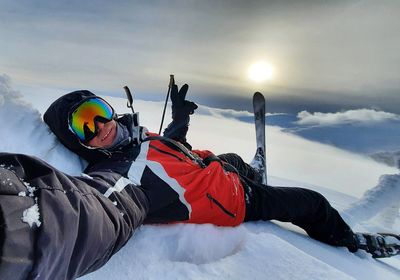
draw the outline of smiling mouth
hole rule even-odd
[[[104,141],[110,134],[112,130],[111,128],[107,133],[101,140],[102,141]]]

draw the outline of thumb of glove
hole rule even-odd
[[[197,104],[191,101],[186,101],[185,99],[184,106],[189,115],[193,114],[196,109],[198,108]]]

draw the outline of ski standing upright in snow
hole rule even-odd
[[[256,138],[256,144],[257,146],[256,153],[251,163],[251,166],[258,170],[262,176],[262,184],[266,185],[267,183],[266,155],[266,148],[265,141],[266,143],[265,128],[265,98],[260,92],[256,92],[253,96],[253,109],[255,122]]]

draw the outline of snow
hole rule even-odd
[[[40,113],[28,103],[22,99],[22,96],[11,88],[9,78],[5,76],[0,75],[0,118],[1,122],[0,137],[0,150],[6,152],[22,153],[36,156],[41,158],[56,167],[68,173],[78,175],[82,171],[83,164],[79,157],[70,152],[60,143],[43,122]],[[40,105],[46,97],[34,100]]]
[[[394,221],[398,213],[400,193],[400,174],[394,174],[390,175],[382,175],[377,186],[371,189],[366,191],[361,199],[350,205],[350,207],[344,211],[344,214],[351,217],[356,217],[352,219],[360,222],[367,221],[377,215],[377,213],[382,213],[382,211],[393,206],[397,208],[397,212],[392,213],[393,216],[385,218],[389,219],[390,218]],[[357,221],[352,221],[353,224]],[[386,214],[389,215],[390,211]]]
[[[34,223],[37,227],[40,227],[41,223],[39,219],[40,219],[39,205],[36,203],[34,205],[27,209],[23,211],[22,221],[29,224],[30,227],[33,227]]]
[[[105,267],[100,273],[94,273],[85,277],[87,279],[120,279],[354,279],[337,269],[300,250],[290,243],[266,231],[257,232],[242,226],[234,228],[224,228],[207,225],[175,225],[173,226],[147,226],[142,228],[134,238],[135,242],[130,242],[127,246],[131,252],[147,252],[143,255],[137,255],[119,254],[110,261],[110,266]],[[125,268],[122,274],[116,275],[113,266],[117,265]]]
[[[344,248],[335,248],[310,239],[302,230],[290,224],[260,221],[244,224],[234,228],[226,228],[209,225],[147,225],[140,228],[129,241],[103,268],[81,278],[85,280],[143,279],[400,279],[400,257],[377,261],[361,251],[353,255]],[[310,141],[283,131],[278,127],[267,127],[267,158],[270,184],[274,185],[307,187],[323,193],[357,231],[383,231],[400,232],[399,210],[400,182],[398,170],[376,162],[366,157],[347,152],[331,146]],[[80,176],[86,163],[62,146],[42,121],[41,114],[60,94],[25,92],[21,94],[12,89],[9,78],[0,75],[0,151],[31,154],[43,159],[64,172]],[[253,124],[239,120],[250,117],[249,113],[227,111],[200,106],[192,118],[188,139],[192,146],[199,149],[209,149],[216,153],[237,152],[248,162],[253,158],[255,149],[255,136]],[[158,131],[163,103],[135,100],[135,109],[140,112],[140,122],[152,131]],[[38,204],[20,213],[26,223],[40,227]],[[124,99],[104,96],[120,113],[129,112]]]
[[[385,242],[389,244],[395,244],[399,246],[400,246],[400,240],[399,240],[396,238],[392,236],[388,236],[386,237],[385,238]]]

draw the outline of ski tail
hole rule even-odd
[[[255,156],[253,158],[250,164],[250,166],[257,170],[257,171],[260,175],[262,179],[261,182],[265,186],[267,182],[265,169],[266,169],[265,157],[263,149],[260,147],[259,146],[256,150]]]
[[[265,141],[266,143],[265,128],[265,98],[260,92],[256,92],[253,96],[253,108],[255,125],[256,137],[256,143],[257,147],[255,155],[250,165],[257,170],[260,174],[262,178],[262,184],[267,185],[267,179],[266,156],[266,146]]]

